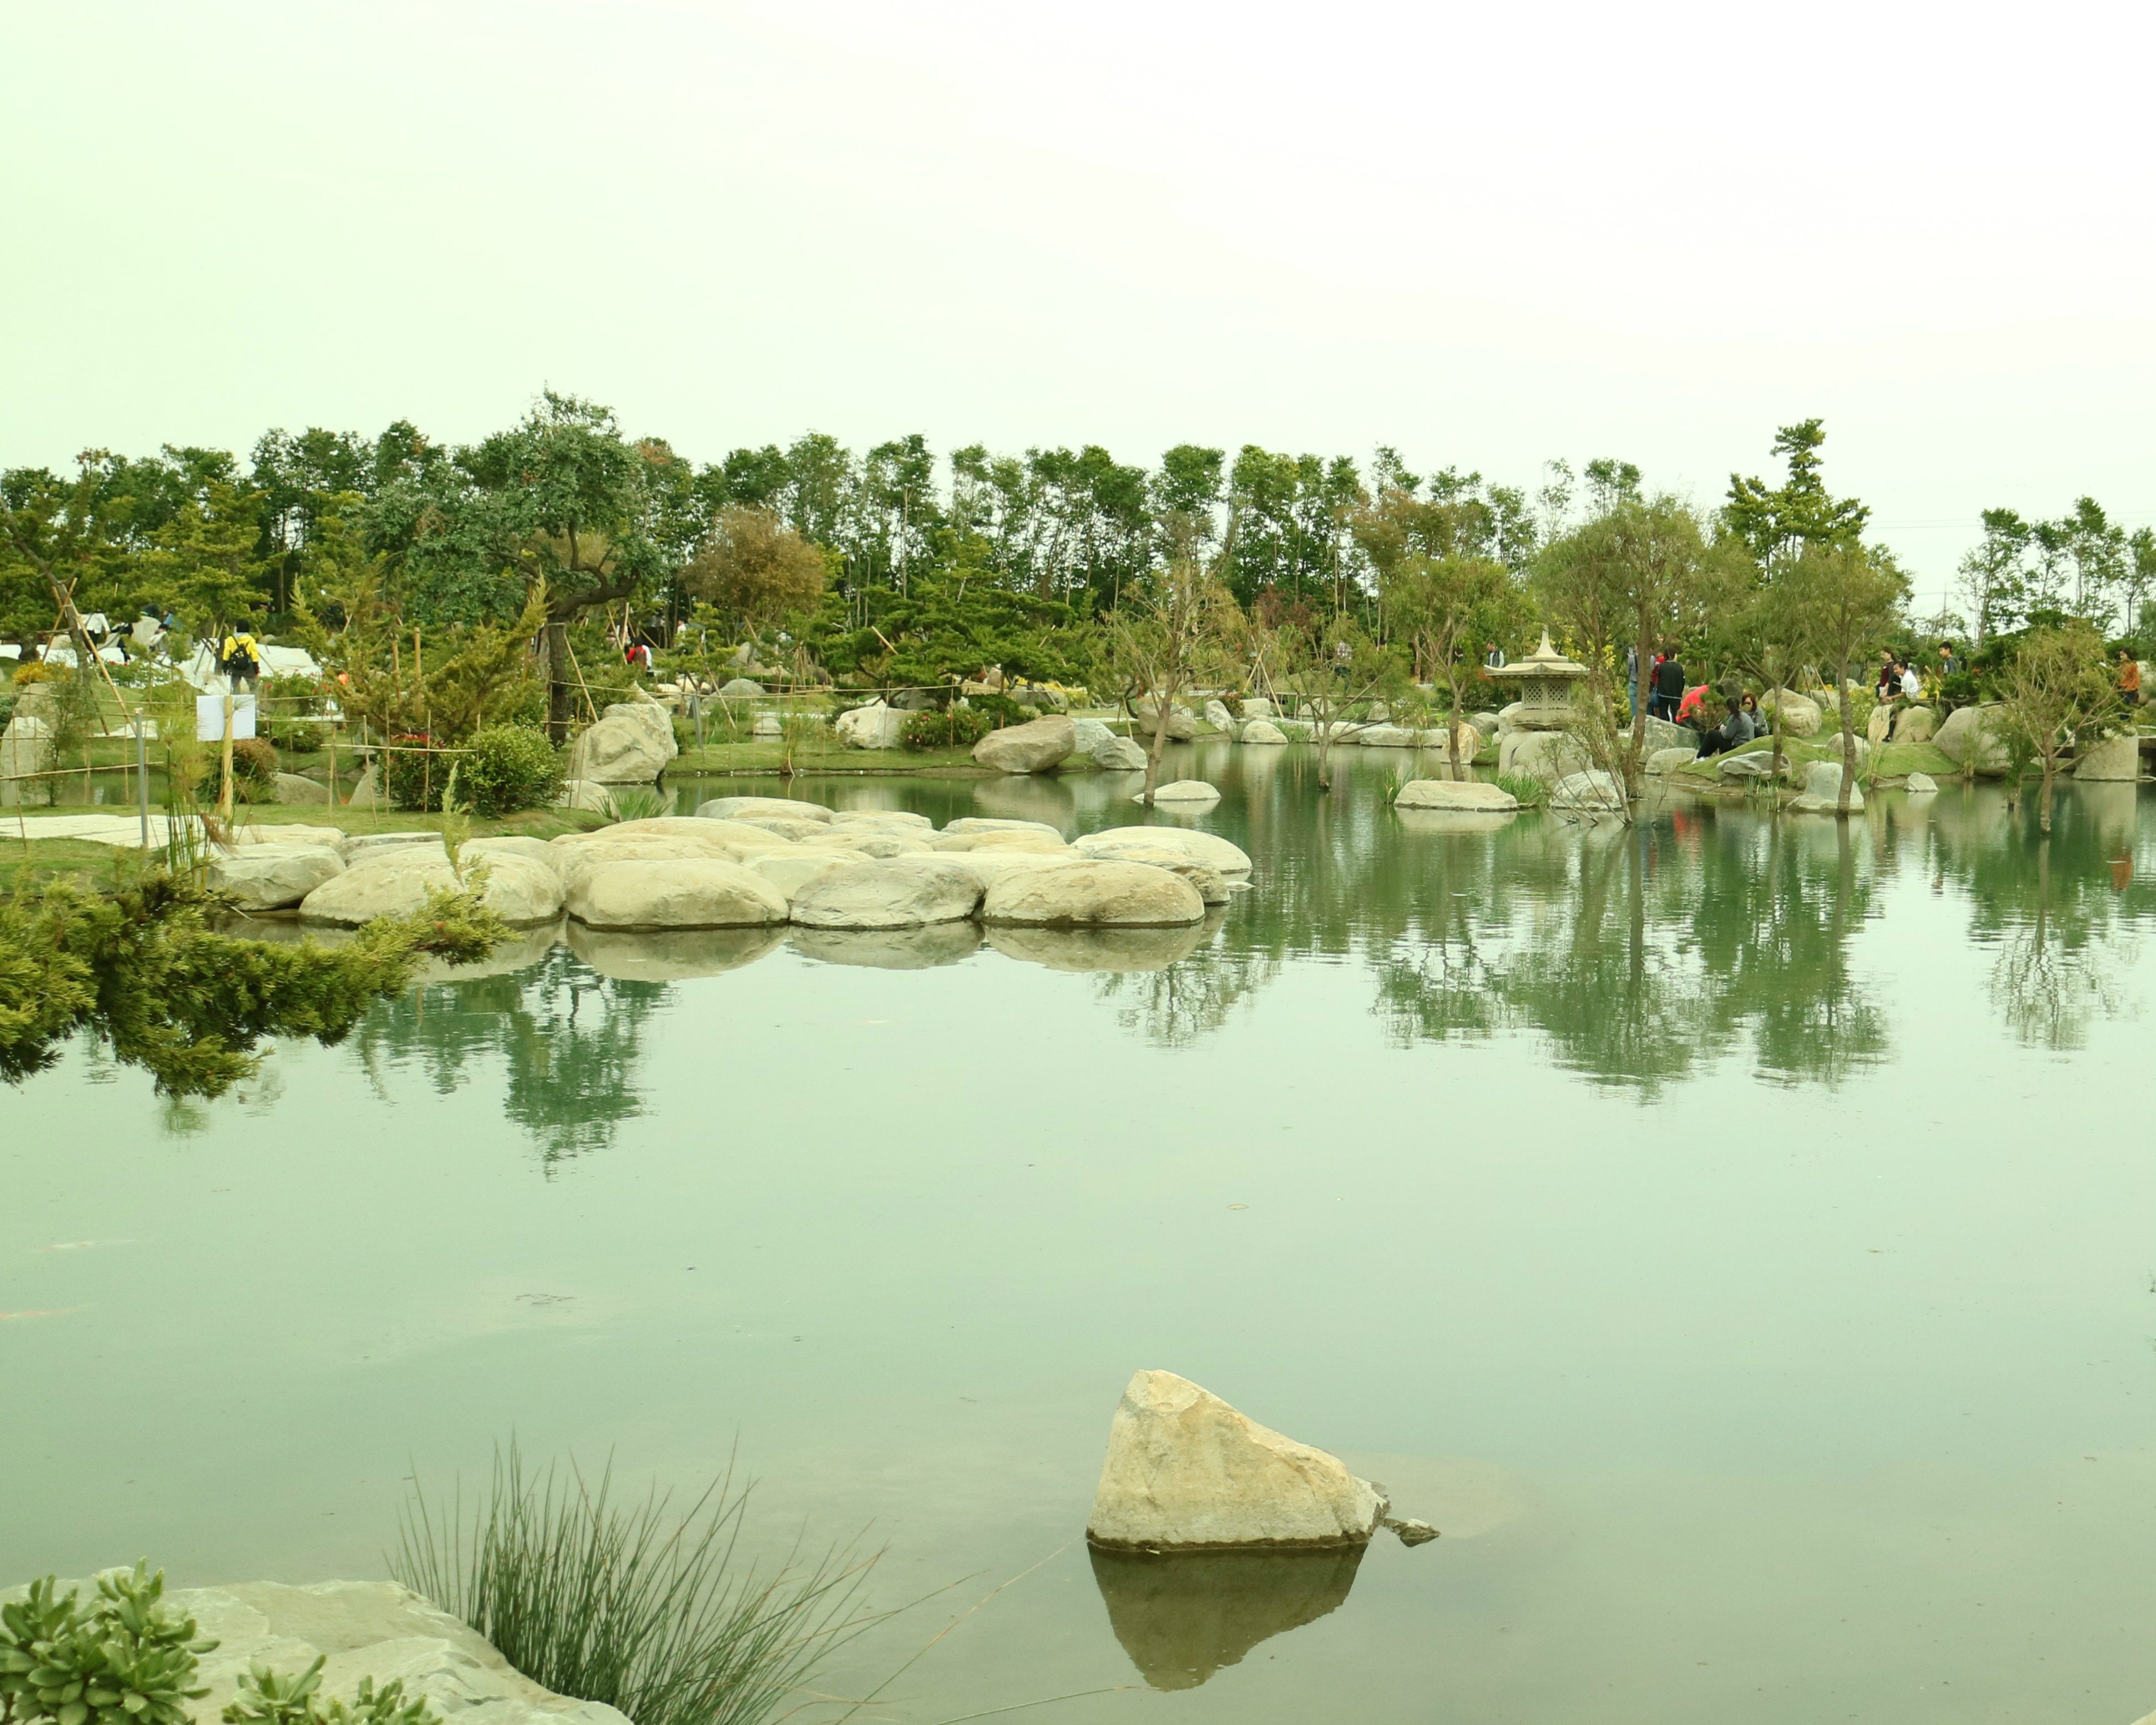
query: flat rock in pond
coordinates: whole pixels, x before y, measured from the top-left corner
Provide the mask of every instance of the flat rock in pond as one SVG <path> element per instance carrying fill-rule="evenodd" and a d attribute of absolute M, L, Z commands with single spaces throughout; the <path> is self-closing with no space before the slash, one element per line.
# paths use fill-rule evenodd
<path fill-rule="evenodd" d="M 1076 729 L 1070 717 L 1056 713 L 1018 725 L 992 731 L 975 745 L 971 754 L 976 764 L 1011 774 L 1045 772 L 1066 760 L 1076 747 Z"/>
<path fill-rule="evenodd" d="M 946 835 L 962 835 L 988 832 L 1029 830 L 1048 835 L 1060 842 L 1064 839 L 1060 828 L 1048 823 L 1025 819 L 973 816 L 956 818 L 947 822 L 942 830 Z"/>
<path fill-rule="evenodd" d="M 1155 803 L 1199 803 L 1218 801 L 1221 794 L 1218 788 L 1206 782 L 1194 780 L 1178 780 L 1156 787 L 1153 795 Z M 1142 792 L 1132 800 L 1141 802 L 1144 800 Z"/>
<path fill-rule="evenodd" d="M 1395 798 L 1396 808 L 1490 813 L 1516 811 L 1519 806 L 1517 798 L 1497 784 L 1476 780 L 1418 779 L 1402 785 Z"/>
<path fill-rule="evenodd" d="M 1251 870 L 1251 859 L 1233 843 L 1211 833 L 1165 825 L 1142 825 L 1111 829 L 1084 835 L 1074 841 L 1074 848 L 1088 856 L 1113 859 L 1131 848 L 1169 847 L 1211 865 L 1234 879 L 1246 876 Z"/>
<path fill-rule="evenodd" d="M 1905 792 L 1912 795 L 1923 795 L 1936 794 L 1939 788 L 1936 782 L 1927 774 L 1917 771 L 1908 775 L 1904 786 Z"/>
<path fill-rule="evenodd" d="M 1281 746 L 1288 742 L 1288 738 L 1277 724 L 1266 718 L 1255 718 L 1246 722 L 1243 727 L 1239 739 L 1241 743 L 1250 746 Z"/>
<path fill-rule="evenodd" d="M 1204 917 L 1204 903 L 1199 889 L 1174 872 L 1144 863 L 1083 860 L 1052 868 L 1006 874 L 987 889 L 981 912 L 988 922 L 1047 927 L 1166 927 L 1199 922 Z"/>
<path fill-rule="evenodd" d="M 606 931 L 732 928 L 773 925 L 786 922 L 789 909 L 786 896 L 764 877 L 741 864 L 711 858 L 604 860 L 578 873 L 567 892 L 568 914 L 592 927 Z"/>
<path fill-rule="evenodd" d="M 299 906 L 303 918 L 351 926 L 385 916 L 409 916 L 424 910 L 432 891 L 462 891 L 467 885 L 439 848 L 407 847 L 385 855 L 351 861 L 343 871 L 310 892 Z M 520 857 L 498 856 L 489 860 L 483 903 L 510 922 L 519 926 L 552 921 L 562 911 L 563 888 L 560 878 L 541 865 Z"/>
<path fill-rule="evenodd" d="M 983 886 L 971 871 L 939 856 L 867 860 L 857 866 L 833 871 L 806 885 L 792 902 L 792 920 L 807 927 L 838 929 L 895 929 L 972 917 L 982 901 Z"/>
<path fill-rule="evenodd" d="M 692 818 L 739 820 L 754 817 L 778 817 L 799 820 L 829 823 L 837 818 L 829 807 L 808 801 L 755 796 L 728 796 L 700 803 Z"/>
<path fill-rule="evenodd" d="M 1170 1372 L 1142 1369 L 1128 1383 L 1113 1416 L 1107 1449 L 1086 1534 L 1096 1547 L 1143 1550 L 1359 1546 L 1368 1542 L 1390 1507 L 1378 1488 L 1353 1476 L 1338 1459 L 1259 1425 L 1215 1395 Z"/>
<path fill-rule="evenodd" d="M 859 865 L 867 859 L 859 851 L 835 847 L 793 847 L 762 853 L 746 860 L 744 864 L 783 895 L 790 903 L 811 882 L 834 870 Z"/>
<path fill-rule="evenodd" d="M 517 834 L 470 839 L 459 847 L 459 862 L 467 865 L 490 856 L 517 856 L 540 865 L 559 877 L 566 858 L 565 854 L 546 840 Z"/>

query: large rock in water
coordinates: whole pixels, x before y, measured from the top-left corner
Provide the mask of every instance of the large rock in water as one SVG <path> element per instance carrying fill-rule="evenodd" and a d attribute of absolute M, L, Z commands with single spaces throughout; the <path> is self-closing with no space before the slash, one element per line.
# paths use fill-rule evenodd
<path fill-rule="evenodd" d="M 1076 748 L 1077 735 L 1074 722 L 1066 716 L 1057 714 L 990 732 L 975 745 L 971 753 L 977 765 L 1014 774 L 1044 772 L 1063 762 Z"/>
<path fill-rule="evenodd" d="M 1132 739 L 1122 737 L 1112 737 L 1091 752 L 1091 762 L 1099 769 L 1111 771 L 1143 771 L 1147 763 L 1147 750 Z"/>
<path fill-rule="evenodd" d="M 1592 763 L 1586 747 L 1568 732 L 1515 729 L 1506 731 L 1501 741 L 1498 767 L 1501 775 L 1517 773 L 1539 778 L 1553 786 L 1568 775 L 1589 770 Z"/>
<path fill-rule="evenodd" d="M 1627 804 L 1623 788 L 1611 774 L 1596 770 L 1587 770 L 1569 774 L 1559 780 L 1551 793 L 1552 807 L 1607 813 L 1622 812 Z"/>
<path fill-rule="evenodd" d="M 1287 737 L 1276 723 L 1266 718 L 1256 718 L 1245 722 L 1239 739 L 1245 745 L 1267 746 L 1285 745 L 1288 741 Z"/>
<path fill-rule="evenodd" d="M 1235 721 L 1224 701 L 1216 698 L 1207 701 L 1204 711 L 1204 721 L 1219 731 L 1233 731 Z"/>
<path fill-rule="evenodd" d="M 1516 811 L 1519 805 L 1516 798 L 1496 784 L 1475 780 L 1419 779 L 1403 784 L 1394 799 L 1396 808 L 1485 813 Z"/>
<path fill-rule="evenodd" d="M 1142 851 L 1164 845 L 1210 865 L 1230 877 L 1241 878 L 1251 872 L 1251 858 L 1238 846 L 1214 834 L 1163 825 L 1121 827 L 1084 835 L 1074 841 L 1074 848 L 1087 856 L 1117 860 L 1122 852 L 1135 850 Z"/>
<path fill-rule="evenodd" d="M 870 859 L 854 867 L 833 870 L 806 884 L 792 901 L 792 920 L 805 927 L 835 929 L 898 929 L 971 917 L 981 902 L 983 887 L 972 871 L 940 857 L 905 857 L 886 860 Z"/>
<path fill-rule="evenodd" d="M 213 854 L 208 868 L 208 884 L 212 890 L 229 896 L 239 909 L 251 911 L 281 911 L 298 905 L 312 891 L 345 870 L 342 858 L 333 846 L 317 844 L 277 845 L 258 843 Z"/>
<path fill-rule="evenodd" d="M 840 742 L 847 746 L 870 750 L 888 750 L 901 747 L 901 732 L 906 716 L 879 701 L 840 715 L 834 728 Z"/>
<path fill-rule="evenodd" d="M 466 884 L 439 848 L 415 845 L 393 848 L 380 855 L 351 861 L 345 870 L 311 891 L 299 906 L 303 918 L 352 926 L 382 916 L 408 916 L 424 910 L 431 891 L 459 891 Z M 540 864 L 515 856 L 495 855 L 483 860 L 488 875 L 482 901 L 514 926 L 551 922 L 561 913 L 564 895 L 561 879 Z"/>
<path fill-rule="evenodd" d="M 220 1644 L 201 1659 L 199 1681 L 210 1692 L 192 1708 L 197 1721 L 215 1721 L 236 1694 L 239 1680 L 255 1661 L 295 1676 L 324 1656 L 320 1695 L 350 1701 L 363 1676 L 379 1685 L 402 1679 L 408 1697 L 429 1700 L 449 1725 L 626 1725 L 625 1716 L 609 1706 L 556 1695 L 518 1673 L 476 1632 L 401 1587 L 386 1582 L 331 1582 L 302 1587 L 264 1582 L 167 1593 L 167 1603 L 196 1619 L 201 1633 Z"/>
<path fill-rule="evenodd" d="M 1932 742 L 1957 765 L 1986 777 L 2003 777 L 2010 764 L 2007 749 L 1998 731 L 2000 710 L 1996 705 L 1956 708 L 1939 727 Z"/>
<path fill-rule="evenodd" d="M 1656 750 L 1645 758 L 1643 769 L 1648 775 L 1659 776 L 1679 771 L 1697 757 L 1697 744 L 1691 747 L 1675 747 Z"/>
<path fill-rule="evenodd" d="M 1081 860 L 1005 874 L 987 888 L 982 915 L 988 922 L 1055 927 L 1180 926 L 1204 920 L 1204 903 L 1199 888 L 1167 869 L 1133 861 Z"/>
<path fill-rule="evenodd" d="M 608 706 L 599 720 L 578 737 L 572 747 L 567 778 L 603 784 L 653 784 L 678 753 L 669 714 L 655 702 L 643 701 Z"/>
<path fill-rule="evenodd" d="M 620 859 L 601 861 L 578 873 L 567 895 L 568 913 L 589 927 L 606 930 L 700 929 L 770 926 L 788 919 L 788 896 L 764 876 L 737 863 L 706 857 L 683 859 Z"/>
<path fill-rule="evenodd" d="M 1839 762 L 1815 761 L 1807 765 L 1802 792 L 1789 804 L 1792 811 L 1838 814 L 1843 778 L 1842 764 Z M 1862 793 L 1853 783 L 1849 788 L 1849 812 L 1861 812 L 1865 805 Z"/>
<path fill-rule="evenodd" d="M 2093 744 L 2080 754 L 2074 768 L 2075 778 L 2095 781 L 2135 782 L 2140 777 L 2140 742 L 2138 736 L 2130 731 Z"/>
<path fill-rule="evenodd" d="M 1112 1419 L 1107 1450 L 1086 1534 L 1091 1543 L 1112 1549 L 1166 1551 L 1214 1548 L 1318 1548 L 1366 1544 L 1389 1508 L 1378 1488 L 1353 1476 L 1338 1459 L 1264 1428 L 1205 1389 L 1170 1372 L 1142 1369 L 1128 1383 Z"/>
<path fill-rule="evenodd" d="M 1221 794 L 1218 788 L 1207 782 L 1196 780 L 1178 780 L 1156 787 L 1153 795 L 1155 803 L 1207 803 L 1218 801 Z M 1141 793 L 1132 800 L 1142 802 L 1144 795 Z"/>
<path fill-rule="evenodd" d="M 700 803 L 692 818 L 729 819 L 741 819 L 752 817 L 777 817 L 829 823 L 834 819 L 834 812 L 828 807 L 808 801 L 757 796 L 728 796 Z"/>

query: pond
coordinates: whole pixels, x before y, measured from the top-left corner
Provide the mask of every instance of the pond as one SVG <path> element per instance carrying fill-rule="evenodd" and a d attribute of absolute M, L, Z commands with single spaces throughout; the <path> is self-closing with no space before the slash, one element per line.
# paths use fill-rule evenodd
<path fill-rule="evenodd" d="M 1254 886 L 1199 930 L 1128 941 L 982 943 L 973 928 L 849 952 L 763 937 L 534 937 L 470 976 L 381 1005 L 344 1046 L 284 1045 L 244 1096 L 176 1106 L 86 1046 L 0 1101 L 2 1581 L 152 1556 L 182 1582 L 381 1575 L 405 1476 L 473 1481 L 501 1439 L 688 1486 L 741 1456 L 771 1544 L 869 1532 L 887 1602 L 932 1595 L 829 1678 L 864 1687 L 998 1584 L 1021 1574 L 908 1671 L 872 1716 L 915 1722 L 1103 1688 L 1024 1716 L 1055 1721 L 1921 1722 L 2024 1719 L 2124 1725 L 2156 1704 L 2156 1158 L 2148 1149 L 2150 816 L 2131 786 L 2069 787 L 2047 844 L 1994 787 L 1880 798 L 1852 823 L 1674 804 L 1630 832 L 1534 815 L 1468 831 L 1409 822 L 1385 805 L 1405 757 L 1343 751 L 1327 793 L 1306 751 L 1195 746 L 1170 766 L 1225 793 L 1194 820 L 1251 853 Z M 1358 1562 L 1252 1559 L 1194 1581 L 1091 1559 L 1081 1538 L 1111 1409 L 1136 1368 L 1182 1373 L 1289 1435 L 1338 1452 L 1445 1537 L 1413 1551 L 1382 1535 Z M 826 778 L 792 791 L 834 805 L 1050 819 L 1072 833 L 1140 820 L 1127 782 Z M 731 779 L 676 787 L 680 803 L 782 787 Z"/>

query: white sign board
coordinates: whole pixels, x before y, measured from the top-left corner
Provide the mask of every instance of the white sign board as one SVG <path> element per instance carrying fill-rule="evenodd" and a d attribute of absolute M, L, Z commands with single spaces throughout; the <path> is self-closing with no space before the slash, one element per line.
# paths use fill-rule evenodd
<path fill-rule="evenodd" d="M 223 740 L 223 712 L 226 696 L 220 695 L 205 695 L 197 696 L 197 741 L 220 742 Z M 251 695 L 237 695 L 230 697 L 233 707 L 233 737 L 236 740 L 251 739 L 256 735 L 254 697 Z"/>

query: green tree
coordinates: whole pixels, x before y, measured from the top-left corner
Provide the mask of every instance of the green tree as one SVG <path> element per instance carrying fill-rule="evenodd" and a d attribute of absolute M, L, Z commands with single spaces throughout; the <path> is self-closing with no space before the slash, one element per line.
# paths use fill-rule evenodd
<path fill-rule="evenodd" d="M 2118 714 L 2119 704 L 2102 639 L 2092 624 L 2076 617 L 2058 625 L 2033 627 L 2015 644 L 1996 685 L 2001 705 L 1999 720 L 2010 739 L 2038 763 L 2041 777 L 2039 808 L 2039 826 L 2046 835 L 2051 831 L 2054 788 L 2061 762 L 2078 736 L 2092 736 Z"/>
<path fill-rule="evenodd" d="M 1729 529 L 1747 544 L 1756 561 L 1771 573 L 1781 560 L 1798 555 L 1810 545 L 1856 542 L 1870 518 L 1869 506 L 1854 499 L 1834 499 L 1825 489 L 1820 450 L 1825 438 L 1822 420 L 1815 418 L 1778 429 L 1771 452 L 1785 459 L 1788 475 L 1781 487 L 1768 488 L 1762 480 L 1732 474 L 1722 516 Z"/>
<path fill-rule="evenodd" d="M 1134 591 L 1106 620 L 1106 649 L 1109 663 L 1122 680 L 1127 698 L 1147 697 L 1154 704 L 1142 799 L 1152 807 L 1170 717 L 1178 696 L 1199 680 L 1228 674 L 1236 661 L 1245 621 L 1232 598 L 1198 555 L 1195 543 L 1185 537 L 1163 568 Z"/>
<path fill-rule="evenodd" d="M 767 508 L 733 506 L 720 511 L 695 557 L 681 572 L 681 587 L 692 598 L 714 605 L 741 623 L 752 639 L 786 619 L 812 610 L 820 598 L 829 573 L 824 553 L 806 542 Z"/>
<path fill-rule="evenodd" d="M 1908 593 L 1908 582 L 1886 552 L 1856 543 L 1812 541 L 1775 578 L 1789 585 L 1788 603 L 1800 608 L 1811 620 L 1820 645 L 1835 671 L 1843 757 L 1839 809 L 1845 817 L 1857 771 L 1851 701 L 1851 670 L 1892 630 Z"/>

